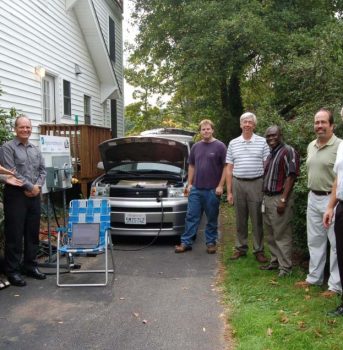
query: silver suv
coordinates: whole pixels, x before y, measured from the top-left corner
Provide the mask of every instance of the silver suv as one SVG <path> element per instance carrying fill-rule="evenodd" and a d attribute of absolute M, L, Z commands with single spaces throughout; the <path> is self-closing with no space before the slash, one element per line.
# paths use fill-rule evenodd
<path fill-rule="evenodd" d="M 143 132 L 138 136 L 127 137 L 108 140 L 99 145 L 100 152 L 105 173 L 94 181 L 91 188 L 91 198 L 109 198 L 111 205 L 111 233 L 119 235 L 141 235 L 145 236 L 154 235 L 166 236 L 179 235 L 183 232 L 188 199 L 183 195 L 187 182 L 187 161 L 195 132 L 175 129 L 156 129 Z"/>

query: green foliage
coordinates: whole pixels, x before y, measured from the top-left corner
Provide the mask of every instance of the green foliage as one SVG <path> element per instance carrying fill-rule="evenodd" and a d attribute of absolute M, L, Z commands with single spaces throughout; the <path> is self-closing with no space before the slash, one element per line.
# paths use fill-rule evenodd
<path fill-rule="evenodd" d="M 342 2 L 326 0 L 292 1 L 226 0 L 197 0 L 181 1 L 135 0 L 134 21 L 140 30 L 135 44 L 131 48 L 129 82 L 136 86 L 142 86 L 141 102 L 147 93 L 168 93 L 173 95 L 169 108 L 173 115 L 184 116 L 196 123 L 205 116 L 212 118 L 219 127 L 219 137 L 226 142 L 239 134 L 238 120 L 241 113 L 245 110 L 250 109 L 259 113 L 267 111 L 272 115 L 278 115 L 287 120 L 313 114 L 322 105 L 338 108 L 342 100 L 342 90 L 340 86 L 343 73 L 341 69 L 343 56 L 342 29 Z"/>
<path fill-rule="evenodd" d="M 217 137 L 226 143 L 240 133 L 238 119 L 244 110 L 254 111 L 258 118 L 257 132 L 262 135 L 271 123 L 282 126 L 285 141 L 296 149 L 304 163 L 308 144 L 315 136 L 313 130 L 313 116 L 320 107 L 332 108 L 336 114 L 341 109 L 343 98 L 342 82 L 343 78 L 343 2 L 334 0 L 295 0 L 289 1 L 261 0 L 187 0 L 135 0 L 134 21 L 140 30 L 135 44 L 131 49 L 130 63 L 132 70 L 137 72 L 136 79 L 129 77 L 128 81 L 144 87 L 152 93 L 168 93 L 173 96 L 167 108 L 172 119 L 176 116 L 183 118 L 182 123 L 197 123 L 205 117 L 211 118 L 217 126 Z M 307 180 L 306 169 L 302 164 L 302 174 L 296 185 L 295 239 L 305 249 Z M 339 124 L 336 130 L 338 135 L 343 134 L 343 126 Z M 131 114 L 131 124 L 142 116 Z M 142 77 L 138 75 L 143 66 L 147 67 Z"/>
<path fill-rule="evenodd" d="M 16 115 L 16 111 L 13 107 L 9 112 L 7 112 L 0 108 L 0 145 L 1 145 L 6 141 L 10 140 L 13 136 L 12 132 L 13 128 L 13 121 Z M 3 237 L 2 239 L 3 231 L 4 218 L 2 200 L 3 190 L 3 186 L 4 185 L 0 184 L 0 251 L 3 245 Z M 1 86 L 0 88 L 0 97 L 2 93 L 2 91 Z"/>

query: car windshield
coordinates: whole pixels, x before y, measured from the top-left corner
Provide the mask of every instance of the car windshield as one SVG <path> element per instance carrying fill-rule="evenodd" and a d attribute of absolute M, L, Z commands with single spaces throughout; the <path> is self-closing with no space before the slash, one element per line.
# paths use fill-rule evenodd
<path fill-rule="evenodd" d="M 122 164 L 114 167 L 107 173 L 112 174 L 118 174 L 122 173 L 133 174 L 131 173 L 138 174 L 150 174 L 157 173 L 155 174 L 163 173 L 174 174 L 183 176 L 186 174 L 185 170 L 173 165 L 163 163 L 145 162 L 131 162 L 126 164 Z"/>

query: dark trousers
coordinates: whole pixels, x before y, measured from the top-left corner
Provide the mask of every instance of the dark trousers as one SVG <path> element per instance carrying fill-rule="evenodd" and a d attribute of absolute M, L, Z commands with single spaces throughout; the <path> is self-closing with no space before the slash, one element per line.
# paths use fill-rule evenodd
<path fill-rule="evenodd" d="M 336 210 L 334 228 L 336 239 L 337 260 L 339 269 L 339 272 L 342 285 L 343 283 L 343 202 L 339 202 L 336 208 Z M 342 295 L 342 302 L 343 300 L 343 293 Z"/>
<path fill-rule="evenodd" d="M 40 196 L 34 197 L 26 197 L 22 189 L 17 187 L 6 185 L 4 191 L 5 239 L 5 271 L 7 275 L 21 272 L 20 271 L 22 259 L 23 259 L 23 267 L 29 269 L 36 266 L 36 256 L 38 251 L 39 243 L 40 213 Z"/>

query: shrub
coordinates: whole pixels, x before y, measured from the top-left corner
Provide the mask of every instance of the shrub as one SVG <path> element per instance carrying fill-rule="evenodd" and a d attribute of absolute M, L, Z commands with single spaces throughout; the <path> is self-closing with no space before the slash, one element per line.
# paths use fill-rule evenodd
<path fill-rule="evenodd" d="M 12 129 L 13 131 L 13 121 L 16 115 L 16 110 L 13 108 L 8 112 L 0 108 L 0 146 L 6 141 L 10 140 L 13 136 Z M 3 251 L 4 241 L 3 226 L 4 222 L 3 203 L 3 184 L 0 183 L 0 251 Z M 0 87 L 0 95 L 1 97 L 2 91 Z"/>

